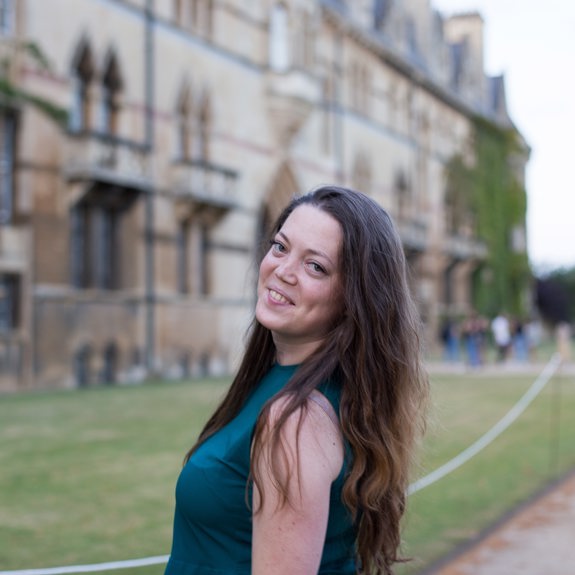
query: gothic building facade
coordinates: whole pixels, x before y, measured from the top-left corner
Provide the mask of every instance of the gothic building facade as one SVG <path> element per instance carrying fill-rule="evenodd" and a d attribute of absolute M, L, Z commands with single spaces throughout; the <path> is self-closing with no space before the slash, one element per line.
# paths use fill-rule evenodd
<path fill-rule="evenodd" d="M 471 276 L 485 258 L 486 248 L 469 221 L 452 222 L 444 168 L 454 155 L 472 156 L 469 142 L 475 117 L 515 130 L 506 110 L 503 78 L 487 77 L 483 64 L 483 20 L 477 12 L 444 17 L 426 0 L 1 0 L 0 15 L 0 390 L 64 387 L 226 373 L 235 367 L 254 305 L 256 261 L 265 227 L 293 195 L 327 182 L 355 187 L 380 201 L 396 221 L 411 269 L 412 285 L 431 342 L 442 314 L 471 310 Z M 522 179 L 529 152 L 525 144 L 514 167 Z"/>

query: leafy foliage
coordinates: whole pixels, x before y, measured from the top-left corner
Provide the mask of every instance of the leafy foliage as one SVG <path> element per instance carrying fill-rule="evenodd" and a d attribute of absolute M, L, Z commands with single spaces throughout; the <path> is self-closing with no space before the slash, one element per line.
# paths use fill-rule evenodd
<path fill-rule="evenodd" d="M 30 104 L 43 113 L 52 120 L 62 127 L 66 126 L 68 121 L 68 114 L 67 110 L 55 104 L 51 101 L 36 94 L 34 94 L 15 85 L 9 78 L 7 72 L 11 63 L 9 58 L 0 63 L 0 95 L 4 100 L 13 105 L 18 105 L 23 103 Z M 44 71 L 50 71 L 51 67 L 48 59 L 38 45 L 33 42 L 22 42 L 15 47 L 27 54 L 40 69 Z"/>
<path fill-rule="evenodd" d="M 515 130 L 502 128 L 478 116 L 474 122 L 474 132 L 472 140 L 473 162 L 468 162 L 459 154 L 453 156 L 446 166 L 447 185 L 446 199 L 454 225 L 465 219 L 473 223 L 476 236 L 485 243 L 488 253 L 486 258 L 474 273 L 473 304 L 478 313 L 490 316 L 502 311 L 521 316 L 526 314 L 531 277 L 526 250 L 514 245 L 513 234 L 521 235 L 525 227 L 526 209 L 526 194 L 513 169 L 514 161 L 522 152 Z"/>
<path fill-rule="evenodd" d="M 552 324 L 571 321 L 575 320 L 575 267 L 570 268 L 560 268 L 552 271 L 537 279 L 537 304 L 543 317 Z"/>

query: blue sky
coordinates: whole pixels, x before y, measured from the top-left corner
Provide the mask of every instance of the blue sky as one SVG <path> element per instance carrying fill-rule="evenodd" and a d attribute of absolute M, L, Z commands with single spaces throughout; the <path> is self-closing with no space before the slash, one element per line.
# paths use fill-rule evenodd
<path fill-rule="evenodd" d="M 575 265 L 575 145 L 573 141 L 575 134 L 575 0 L 465 0 L 431 0 L 431 4 L 443 14 L 475 10 L 481 13 L 485 22 L 485 45 L 486 71 L 491 74 L 505 73 L 508 106 L 511 117 L 533 149 L 527 171 L 528 213 L 528 246 L 531 262 L 538 269 Z"/>

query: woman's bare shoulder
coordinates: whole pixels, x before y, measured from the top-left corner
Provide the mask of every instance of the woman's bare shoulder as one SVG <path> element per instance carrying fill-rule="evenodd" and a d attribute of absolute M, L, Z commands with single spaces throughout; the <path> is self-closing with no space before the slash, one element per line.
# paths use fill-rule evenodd
<path fill-rule="evenodd" d="M 339 474 L 344 461 L 344 444 L 340 425 L 335 411 L 325 396 L 319 392 L 314 390 L 305 404 L 297 409 L 288 416 L 282 431 L 282 438 L 287 442 L 288 450 L 306 464 L 313 462 L 313 466 L 318 465 L 327 470 L 333 481 Z M 271 404 L 268 423 L 273 425 L 280 417 L 288 405 L 289 399 L 285 397 L 280 397 Z"/>

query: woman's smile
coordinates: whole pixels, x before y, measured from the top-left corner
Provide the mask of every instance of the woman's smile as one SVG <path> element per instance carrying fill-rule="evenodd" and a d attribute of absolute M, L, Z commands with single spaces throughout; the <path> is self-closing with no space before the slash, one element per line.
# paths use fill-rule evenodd
<path fill-rule="evenodd" d="M 272 288 L 269 288 L 268 290 L 270 298 L 276 303 L 285 304 L 295 305 L 291 300 L 281 293 Z"/>

